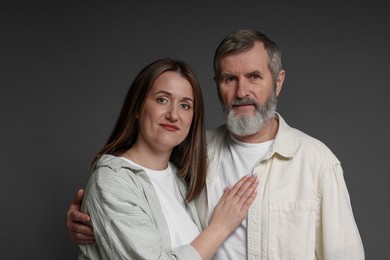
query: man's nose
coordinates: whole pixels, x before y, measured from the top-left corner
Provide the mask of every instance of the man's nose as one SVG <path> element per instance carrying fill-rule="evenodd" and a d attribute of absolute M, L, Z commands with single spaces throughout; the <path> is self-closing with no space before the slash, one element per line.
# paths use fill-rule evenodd
<path fill-rule="evenodd" d="M 249 94 L 248 84 L 245 82 L 246 81 L 241 79 L 237 81 L 236 90 L 236 97 L 240 98 L 244 98 L 248 96 Z"/>

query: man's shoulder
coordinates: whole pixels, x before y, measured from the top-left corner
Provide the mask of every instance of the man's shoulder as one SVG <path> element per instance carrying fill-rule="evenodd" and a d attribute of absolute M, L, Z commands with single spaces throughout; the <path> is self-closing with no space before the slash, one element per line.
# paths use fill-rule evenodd
<path fill-rule="evenodd" d="M 294 135 L 300 147 L 300 150 L 312 155 L 318 155 L 322 157 L 324 156 L 329 159 L 335 163 L 339 163 L 339 161 L 335 155 L 329 147 L 322 141 L 315 137 L 311 136 L 311 135 L 300 130 L 296 129 L 293 128 L 291 134 Z"/>
<path fill-rule="evenodd" d="M 295 149 L 299 149 L 302 152 L 316 154 L 328 155 L 326 156 L 338 162 L 338 160 L 331 150 L 324 142 L 313 136 L 303 131 L 296 128 L 290 126 L 285 122 L 283 122 L 283 126 L 281 127 L 280 131 L 277 136 L 278 142 L 281 146 L 295 147 Z"/>

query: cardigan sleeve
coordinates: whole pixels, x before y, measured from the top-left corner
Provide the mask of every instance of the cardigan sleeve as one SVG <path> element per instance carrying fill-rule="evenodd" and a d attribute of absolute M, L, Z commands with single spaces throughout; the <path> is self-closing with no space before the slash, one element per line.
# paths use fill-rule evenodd
<path fill-rule="evenodd" d="M 97 243 L 90 245 L 79 246 L 84 255 L 88 255 L 99 259 L 200 259 L 198 252 L 190 245 L 184 245 L 170 250 L 169 232 L 163 214 L 158 215 L 153 208 L 160 206 L 157 196 L 150 182 L 146 182 L 144 178 L 135 175 L 140 173 L 134 173 L 127 169 L 122 168 L 116 171 L 108 167 L 100 167 L 91 177 L 88 183 L 83 203 L 82 210 L 90 214 Z"/>

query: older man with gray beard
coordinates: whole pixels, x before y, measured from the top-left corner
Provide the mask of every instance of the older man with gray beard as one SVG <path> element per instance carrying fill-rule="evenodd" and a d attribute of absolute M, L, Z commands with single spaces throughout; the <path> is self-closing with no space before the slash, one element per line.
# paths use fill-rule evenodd
<path fill-rule="evenodd" d="M 264 35 L 254 30 L 240 30 L 227 36 L 217 48 L 214 59 L 214 69 L 219 98 L 223 106 L 226 124 L 216 129 L 208 130 L 208 165 L 207 190 L 198 200 L 198 212 L 204 220 L 210 219 L 214 208 L 226 186 L 231 186 L 242 176 L 249 173 L 257 175 L 259 179 L 258 195 L 246 218 L 236 230 L 223 244 L 212 259 L 308 259 L 351 260 L 364 259 L 364 248 L 354 218 L 346 185 L 343 176 L 341 164 L 331 151 L 321 142 L 296 129 L 290 127 L 276 111 L 277 97 L 280 93 L 286 73 L 282 68 L 280 51 L 275 43 Z"/>

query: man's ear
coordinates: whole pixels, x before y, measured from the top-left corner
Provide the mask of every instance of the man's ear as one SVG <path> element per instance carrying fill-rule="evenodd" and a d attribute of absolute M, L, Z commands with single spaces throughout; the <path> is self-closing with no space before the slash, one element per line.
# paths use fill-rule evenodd
<path fill-rule="evenodd" d="M 215 75 L 213 79 L 216 85 L 217 92 L 219 100 L 221 105 L 224 106 L 224 104 L 220 94 L 219 87 L 219 83 L 217 77 L 215 77 Z"/>
<path fill-rule="evenodd" d="M 285 70 L 281 70 L 278 75 L 276 82 L 276 89 L 275 87 L 276 96 L 279 96 L 280 93 L 283 85 L 283 83 L 285 79 Z"/>

